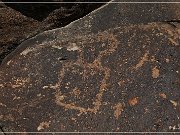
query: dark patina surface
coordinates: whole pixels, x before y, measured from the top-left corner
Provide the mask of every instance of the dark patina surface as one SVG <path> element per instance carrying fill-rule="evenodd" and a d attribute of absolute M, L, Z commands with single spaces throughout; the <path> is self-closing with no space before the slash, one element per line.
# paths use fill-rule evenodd
<path fill-rule="evenodd" d="M 127 14 L 125 18 L 129 18 L 129 23 L 123 24 L 122 19 L 116 14 L 121 9 L 121 4 L 108 4 L 102 8 L 95 11 L 89 15 L 63 28 L 45 32 L 24 42 L 12 53 L 2 62 L 0 73 L 0 121 L 4 131 L 21 131 L 28 132 L 32 131 L 75 132 L 79 131 L 82 132 L 132 132 L 178 132 L 180 127 L 179 118 L 180 109 L 179 104 L 180 91 L 179 61 L 180 26 L 178 22 L 180 18 L 178 9 L 178 5 L 172 4 L 165 7 L 161 4 L 153 5 L 160 8 L 156 9 L 164 15 L 161 20 L 157 15 L 155 11 L 152 15 L 155 19 L 143 17 L 141 20 L 136 20 L 133 16 L 139 17 L 141 12 L 138 14 Z M 104 13 L 109 8 L 107 16 L 111 14 L 119 20 L 107 19 Z M 144 10 L 147 9 L 146 5 L 141 5 Z M 101 25 L 100 21 L 104 22 Z"/>
<path fill-rule="evenodd" d="M 96 4 L 92 3 L 78 3 L 78 4 L 75 2 L 82 2 L 85 0 L 73 0 L 74 3 L 44 3 L 40 3 L 41 2 L 45 2 L 46 0 L 44 1 L 40 0 L 40 1 L 39 3 L 15 3 L 16 2 L 28 2 L 27 0 L 0 0 L 0 64 L 4 58 L 13 51 L 24 41 L 46 30 L 49 30 L 62 27 L 65 26 L 73 21 L 86 15 L 95 9 L 101 6 L 102 5 L 104 5 L 107 0 L 102 0 L 103 3 Z M 67 2 L 70 0 L 48 0 L 48 1 L 51 2 Z M 33 2 L 37 2 L 37 0 L 29 0 L 29 2 Z M 2 3 L 2 1 L 5 2 L 15 2 L 13 3 Z M 89 0 L 90 2 L 93 0 Z"/>

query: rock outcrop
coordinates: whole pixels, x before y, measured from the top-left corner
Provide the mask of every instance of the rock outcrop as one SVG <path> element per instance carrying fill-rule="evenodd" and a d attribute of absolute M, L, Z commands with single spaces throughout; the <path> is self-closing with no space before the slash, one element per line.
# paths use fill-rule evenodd
<path fill-rule="evenodd" d="M 34 31 L 39 27 L 41 23 L 33 19 L 29 18 L 14 10 L 1 3 L 0 4 L 0 62 L 11 52 L 25 39 L 26 39 L 35 34 Z"/>
<path fill-rule="evenodd" d="M 86 15 L 95 9 L 106 3 L 92 4 L 94 3 L 84 3 L 86 4 L 78 3 L 79 4 L 73 3 L 56 3 L 52 4 L 42 3 L 33 4 L 29 3 L 28 4 L 24 3 L 7 3 L 3 4 L 1 0 L 0 3 L 0 36 L 1 34 L 0 41 L 0 64 L 4 58 L 13 51 L 25 40 L 26 40 L 31 37 L 35 36 L 35 35 L 44 31 L 62 27 L 68 24 L 73 21 L 78 19 Z M 15 0 L 15 2 L 26 2 L 26 0 Z M 67 2 L 67 0 L 61 0 L 58 2 Z M 8 1 L 9 0 L 5 0 L 5 2 L 12 2 L 12 0 Z M 74 0 L 78 2 L 84 1 L 82 0 Z M 30 0 L 33 2 L 38 2 L 35 0 Z M 55 3 L 55 0 L 51 1 Z M 105 2 L 109 0 L 103 0 Z"/>
<path fill-rule="evenodd" d="M 180 92 L 179 59 L 180 27 L 179 21 L 180 17 L 179 4 L 125 4 L 109 3 L 104 6 L 94 11 L 88 15 L 62 28 L 44 32 L 30 39 L 25 41 L 12 53 L 4 60 L 1 66 L 0 77 L 0 118 L 2 125 L 3 131 L 22 132 L 31 132 L 35 131 L 44 132 L 142 132 L 175 132 L 179 131 L 179 102 Z"/>

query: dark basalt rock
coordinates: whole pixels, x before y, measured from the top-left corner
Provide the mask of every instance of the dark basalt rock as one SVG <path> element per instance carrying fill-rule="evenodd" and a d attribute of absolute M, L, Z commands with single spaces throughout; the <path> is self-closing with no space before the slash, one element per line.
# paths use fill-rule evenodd
<path fill-rule="evenodd" d="M 2 61 L 6 56 L 17 48 L 17 46 L 25 40 L 33 36 L 46 30 L 63 27 L 64 26 L 75 20 L 80 18 L 86 15 L 95 9 L 103 5 L 103 3 L 97 4 L 89 3 L 85 4 L 67 3 L 52 4 L 34 3 L 33 4 L 29 3 L 27 4 L 23 3 L 6 3 L 4 4 L 0 3 L 0 36 L 1 34 L 0 41 L 0 64 Z M 28 2 L 25 0 L 17 0 L 15 2 Z M 3 2 L 13 2 L 12 0 L 6 0 Z M 35 0 L 29 0 L 32 2 L 38 2 Z M 59 0 L 62 2 L 68 2 L 65 0 Z M 75 2 L 80 1 L 78 0 L 73 1 Z M 55 0 L 51 1 L 55 3 Z M 108 0 L 102 0 L 105 2 Z"/>
<path fill-rule="evenodd" d="M 73 131 L 96 132 L 132 132 L 130 131 L 139 132 L 179 132 L 179 99 L 180 95 L 179 60 L 180 26 L 178 20 L 180 19 L 178 5 L 174 4 L 166 5 L 168 4 L 142 4 L 141 6 L 137 4 L 109 4 L 103 7 L 63 28 L 44 32 L 24 42 L 2 62 L 0 76 L 0 118 L 2 125 L 4 131 L 21 131 L 26 132 L 37 131 L 44 132 L 48 131 L 55 132 L 69 132 Z M 127 9 L 141 7 L 135 12 Z M 127 21 L 124 23 L 123 18 Z M 153 10 L 153 12 L 146 12 Z"/>
<path fill-rule="evenodd" d="M 1 3 L 0 4 L 0 64 L 4 57 L 6 56 L 11 52 L 25 39 L 26 39 L 32 35 L 34 35 L 34 31 L 39 27 L 41 23 L 35 20 L 22 15 L 22 14 L 8 7 Z"/>
<path fill-rule="evenodd" d="M 6 3 L 6 5 L 20 12 L 24 15 L 32 18 L 39 21 L 42 21 L 47 18 L 47 16 L 55 10 L 60 9 L 68 10 L 72 12 L 74 10 L 75 12 L 79 10 L 80 10 L 79 15 L 75 15 L 78 16 L 83 16 L 97 8 L 101 6 L 103 4 L 99 3 L 94 4 L 92 3 L 76 3 L 79 2 L 99 2 L 97 1 L 103 2 L 105 3 L 109 1 L 109 0 L 72 0 L 40 0 L 40 2 L 38 3 L 27 3 L 29 4 L 23 3 Z M 3 0 L 1 1 L 8 2 L 39 2 L 36 0 Z M 51 3 L 39 3 L 41 2 L 53 2 Z M 61 3 L 54 3 L 56 2 L 63 2 Z M 73 2 L 71 3 L 65 3 L 67 2 Z M 61 12 L 63 11 L 60 11 L 61 15 L 62 13 Z M 56 15 L 59 16 L 61 16 L 60 15 Z"/>

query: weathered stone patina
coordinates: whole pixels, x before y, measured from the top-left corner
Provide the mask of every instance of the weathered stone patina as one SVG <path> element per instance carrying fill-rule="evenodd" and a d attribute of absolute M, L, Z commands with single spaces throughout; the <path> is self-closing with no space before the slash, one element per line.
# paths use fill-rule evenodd
<path fill-rule="evenodd" d="M 21 44 L 19 48 L 5 59 L 1 65 L 0 78 L 0 119 L 3 125 L 5 131 L 22 131 L 26 132 L 35 131 L 72 132 L 70 131 L 101 132 L 114 132 L 119 131 L 123 132 L 132 131 L 142 132 L 155 131 L 167 132 L 172 131 L 179 131 L 179 99 L 180 95 L 179 60 L 180 26 L 177 20 L 180 18 L 176 9 L 169 8 L 168 12 L 172 10 L 171 14 L 167 14 L 173 21 L 168 22 L 168 17 L 164 20 L 151 19 L 144 23 L 131 20 L 136 14 L 128 18 L 130 22 L 123 26 L 121 18 L 114 22 L 110 19 L 108 24 L 99 24 L 100 28 L 96 27 L 100 20 L 97 16 L 102 16 L 107 10 L 109 6 L 113 9 L 107 14 L 117 17 L 114 13 L 121 4 L 113 5 L 108 3 L 107 5 L 91 14 L 71 24 L 64 28 L 45 32 Z M 92 16 L 96 16 L 96 23 L 92 25 L 87 23 L 91 21 Z M 148 8 L 141 5 L 144 10 Z M 101 17 L 102 21 L 108 19 Z M 167 8 L 163 7 L 161 11 Z M 161 4 L 155 6 L 161 6 Z"/>

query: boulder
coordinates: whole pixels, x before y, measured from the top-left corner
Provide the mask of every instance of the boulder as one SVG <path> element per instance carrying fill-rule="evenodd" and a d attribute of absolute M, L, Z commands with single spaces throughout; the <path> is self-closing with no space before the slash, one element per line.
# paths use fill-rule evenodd
<path fill-rule="evenodd" d="M 7 0 L 6 1 L 2 0 L 0 4 L 0 26 L 1 24 L 0 31 L 1 36 L 0 41 L 0 64 L 4 58 L 13 51 L 17 48 L 17 46 L 25 40 L 33 36 L 46 30 L 50 30 L 55 28 L 59 28 L 64 26 L 75 20 L 80 18 L 86 15 L 95 9 L 106 3 L 109 0 L 102 0 L 105 2 L 103 3 L 96 4 L 90 3 L 84 3 L 86 4 L 78 3 L 79 4 L 73 3 L 54 3 L 50 4 L 44 3 L 27 3 L 29 4 L 23 3 L 16 3 L 19 2 L 28 2 L 25 0 L 14 0 L 16 1 L 9 0 L 11 1 Z M 52 0 L 52 2 L 69 2 L 66 0 Z M 5 2 L 17 2 L 15 3 L 7 3 L 3 4 L 2 1 Z M 73 2 L 80 2 L 84 0 L 82 0 L 76 0 Z M 32 0 L 29 2 L 37 2 L 36 0 Z"/>
<path fill-rule="evenodd" d="M 31 18 L 29 18 L 14 10 L 1 3 L 0 4 L 0 63 L 1 63 L 3 59 L 19 45 L 23 40 L 28 38 L 35 34 L 36 29 L 40 26 L 41 23 Z"/>
<path fill-rule="evenodd" d="M 179 131 L 179 99 L 180 95 L 179 90 L 179 62 L 180 25 L 179 22 L 180 17 L 178 8 L 179 4 L 131 4 L 109 3 L 94 11 L 88 15 L 62 28 L 44 32 L 24 42 L 12 53 L 5 59 L 1 65 L 0 76 L 0 119 L 3 131 L 18 132 L 133 132 L 175 132 Z"/>

